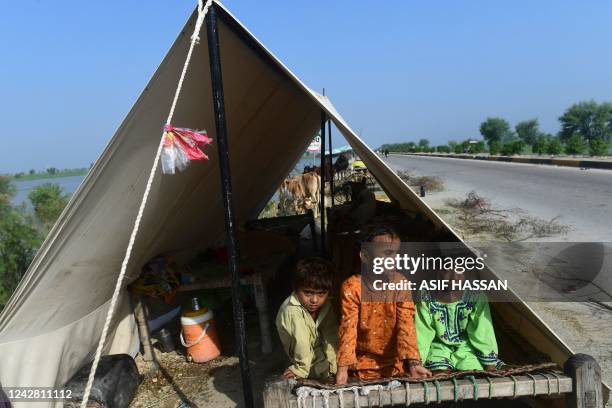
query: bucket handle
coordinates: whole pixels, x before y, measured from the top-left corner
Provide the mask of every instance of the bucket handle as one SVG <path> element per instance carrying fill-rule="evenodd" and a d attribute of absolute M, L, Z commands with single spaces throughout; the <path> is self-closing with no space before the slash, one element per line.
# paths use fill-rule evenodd
<path fill-rule="evenodd" d="M 180 336 L 181 343 L 184 347 L 188 348 L 196 345 L 203 339 L 207 332 L 210 326 L 209 322 L 206 322 L 204 329 L 199 336 L 193 343 L 189 344 L 185 343 L 184 336 L 183 337 L 183 332 L 181 329 Z"/>

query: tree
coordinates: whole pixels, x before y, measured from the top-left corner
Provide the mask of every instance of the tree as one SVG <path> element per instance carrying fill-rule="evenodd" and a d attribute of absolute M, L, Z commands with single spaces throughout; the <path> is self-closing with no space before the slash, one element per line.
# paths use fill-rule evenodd
<path fill-rule="evenodd" d="M 28 195 L 29 198 L 34 208 L 35 215 L 44 225 L 48 227 L 52 226 L 59 216 L 61 212 L 67 203 L 68 199 L 68 195 L 63 193 L 62 189 L 58 184 L 50 183 L 44 183 L 34 188 Z"/>
<path fill-rule="evenodd" d="M 419 140 L 418 145 L 419 151 L 421 151 L 425 152 L 429 150 L 429 147 L 430 143 L 428 139 L 423 138 Z"/>
<path fill-rule="evenodd" d="M 408 143 L 403 143 L 402 142 L 400 151 L 405 152 L 411 152 L 413 153 L 417 151 L 417 147 L 415 143 L 413 142 L 406 142 Z"/>
<path fill-rule="evenodd" d="M 14 185 L 8 177 L 0 175 L 0 211 L 2 208 L 10 206 L 10 202 L 16 191 L 16 189 Z"/>
<path fill-rule="evenodd" d="M 589 154 L 592 156 L 603 156 L 607 154 L 609 143 L 600 138 L 594 138 L 589 141 Z"/>
<path fill-rule="evenodd" d="M 442 153 L 450 153 L 451 150 L 449 146 L 447 145 L 440 145 L 436 147 L 436 151 Z"/>
<path fill-rule="evenodd" d="M 14 291 L 27 269 L 36 252 L 42 238 L 24 217 L 21 213 L 11 209 L 4 212 L 0 218 L 0 284 L 3 288 L 0 291 L 5 298 L 0 300 L 0 307 L 4 305 L 8 297 Z"/>
<path fill-rule="evenodd" d="M 551 155 L 558 155 L 561 153 L 562 149 L 562 145 L 560 139 L 557 137 L 552 137 L 548 142 L 547 149 L 547 153 Z"/>
<path fill-rule="evenodd" d="M 53 167 L 47 169 L 47 173 L 51 175 L 55 175 L 58 171 L 58 169 Z"/>
<path fill-rule="evenodd" d="M 532 145 L 535 143 L 536 139 L 540 133 L 539 128 L 539 124 L 538 119 L 532 119 L 520 122 L 515 126 L 516 133 L 519 139 L 523 141 L 526 145 Z"/>
<path fill-rule="evenodd" d="M 32 259 L 40 242 L 40 237 L 37 231 L 31 226 L 31 222 L 11 205 L 10 201 L 15 192 L 15 187 L 7 177 L 0 176 L 0 310 L 16 287 Z"/>
<path fill-rule="evenodd" d="M 490 142 L 490 144 L 489 151 L 490 155 L 497 155 L 500 153 L 501 147 L 501 141 L 497 140 Z"/>
<path fill-rule="evenodd" d="M 34 169 L 30 169 L 29 172 L 30 175 L 34 175 L 35 174 L 35 170 Z"/>
<path fill-rule="evenodd" d="M 510 125 L 505 119 L 497 117 L 488 117 L 485 121 L 481 123 L 480 128 L 480 132 L 483 137 L 487 142 L 490 148 L 493 142 L 505 140 L 512 137 L 512 133 Z"/>
<path fill-rule="evenodd" d="M 508 141 L 503 144 L 501 148 L 501 151 L 502 155 L 508 156 L 520 154 L 522 152 L 524 145 L 522 140 L 514 140 L 512 141 Z"/>
<path fill-rule="evenodd" d="M 577 103 L 568 108 L 559 119 L 561 123 L 561 129 L 558 135 L 562 141 L 568 141 L 573 135 L 578 134 L 584 141 L 588 142 L 593 139 L 601 139 L 608 142 L 612 139 L 612 103 L 606 102 L 599 104 L 592 100 Z"/>
<path fill-rule="evenodd" d="M 475 154 L 481 153 L 485 151 L 485 146 L 484 141 L 477 141 L 469 139 L 463 142 L 464 147 L 464 151 L 467 151 L 468 153 Z"/>
<path fill-rule="evenodd" d="M 549 141 L 551 138 L 551 136 L 546 134 L 541 134 L 539 135 L 538 135 L 534 142 L 532 146 L 532 152 L 539 155 L 546 153 Z"/>
<path fill-rule="evenodd" d="M 566 154 L 580 154 L 584 152 L 586 148 L 586 146 L 581 136 L 576 133 L 567 139 L 565 149 Z"/>

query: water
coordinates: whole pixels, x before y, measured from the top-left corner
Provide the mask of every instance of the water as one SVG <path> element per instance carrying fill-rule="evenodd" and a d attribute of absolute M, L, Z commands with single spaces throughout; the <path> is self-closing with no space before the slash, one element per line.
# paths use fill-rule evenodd
<path fill-rule="evenodd" d="M 12 202 L 15 205 L 19 205 L 25 202 L 29 206 L 28 194 L 35 187 L 45 183 L 52 183 L 59 184 L 65 193 L 70 194 L 74 193 L 83 180 L 85 176 L 70 176 L 68 177 L 62 177 L 46 179 L 16 181 L 12 181 L 17 190 Z M 301 174 L 304 167 L 313 165 L 313 158 L 301 158 L 291 173 L 291 175 Z M 316 158 L 314 165 L 320 166 L 320 159 Z"/>
<path fill-rule="evenodd" d="M 46 179 L 15 181 L 13 183 L 17 190 L 15 195 L 12 200 L 13 205 L 19 205 L 24 203 L 29 206 L 28 194 L 33 188 L 46 183 L 50 183 L 59 184 L 62 188 L 64 193 L 70 194 L 74 193 L 83 180 L 85 176 L 81 175 L 82 176 L 76 176 L 62 177 Z"/>

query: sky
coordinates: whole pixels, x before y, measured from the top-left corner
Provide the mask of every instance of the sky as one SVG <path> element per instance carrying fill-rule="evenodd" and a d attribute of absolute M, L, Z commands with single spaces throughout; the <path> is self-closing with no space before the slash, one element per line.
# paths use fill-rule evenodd
<path fill-rule="evenodd" d="M 434 145 L 479 136 L 479 124 L 489 116 L 501 116 L 513 125 L 522 120 L 538 117 L 543 131 L 556 133 L 559 128 L 558 118 L 570 104 L 584 100 L 612 101 L 612 1 L 501 1 L 468 0 L 462 1 L 354 1 L 336 0 L 286 1 L 225 0 L 224 4 L 273 52 L 311 88 L 320 91 L 324 88 L 341 114 L 370 146 L 428 138 Z M 86 167 L 96 159 L 156 69 L 197 2 L 186 0 L 111 0 L 92 2 L 69 0 L 4 1 L 0 27 L 0 91 L 0 110 L 4 127 L 0 157 L 0 174 L 34 169 Z M 333 145 L 345 144 L 338 138 Z"/>

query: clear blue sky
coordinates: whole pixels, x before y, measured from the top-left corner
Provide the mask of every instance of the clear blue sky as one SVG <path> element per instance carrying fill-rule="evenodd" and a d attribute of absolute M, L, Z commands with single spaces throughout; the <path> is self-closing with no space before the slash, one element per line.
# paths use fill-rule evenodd
<path fill-rule="evenodd" d="M 544 131 L 557 132 L 559 115 L 572 103 L 587 99 L 612 100 L 612 1 L 384 1 L 279 1 L 225 0 L 225 4 L 261 40 L 313 89 L 325 88 L 341 113 L 371 146 L 426 137 L 436 144 L 478 136 L 478 124 L 488 116 L 501 116 L 513 123 L 536 116 Z M 0 173 L 51 167 L 62 168 L 88 166 L 97 157 L 151 76 L 193 8 L 196 1 L 178 0 L 117 1 L 22 0 L 4 3 L 0 37 L 0 51 L 3 56 L 0 66 L 0 109 L 4 126 L 0 154 Z"/>

